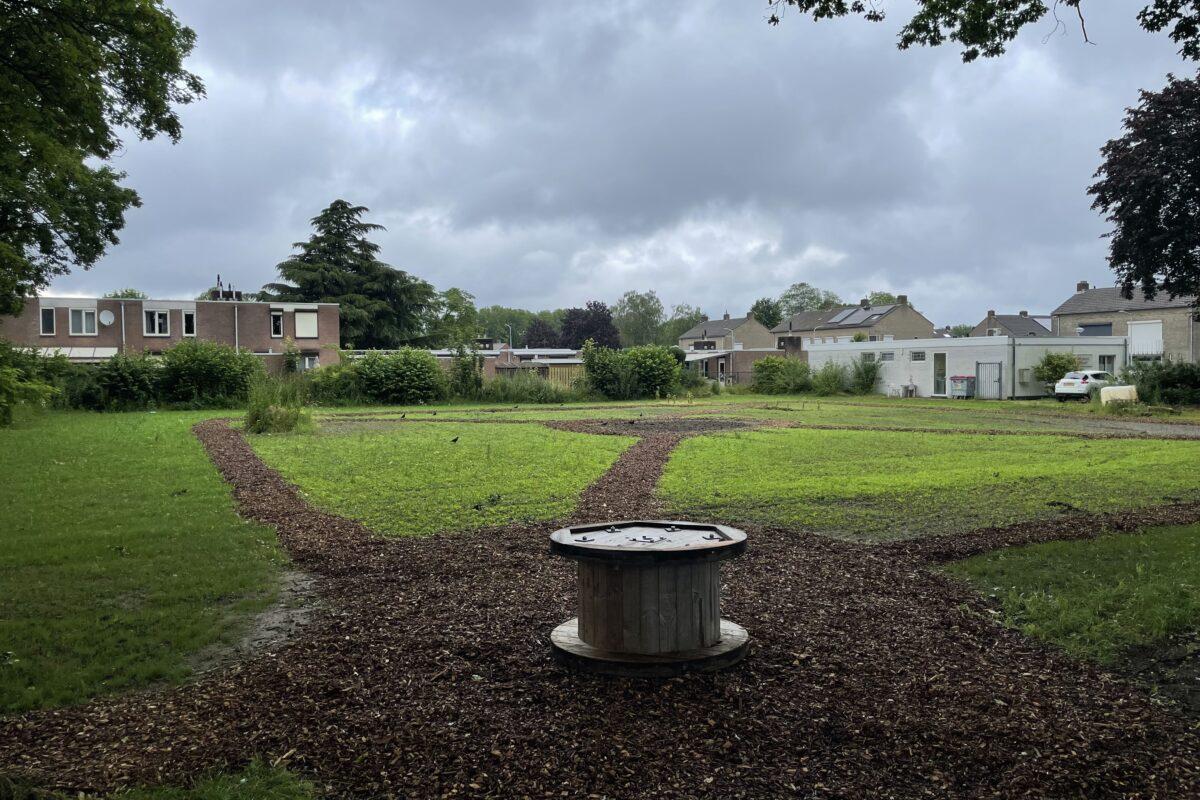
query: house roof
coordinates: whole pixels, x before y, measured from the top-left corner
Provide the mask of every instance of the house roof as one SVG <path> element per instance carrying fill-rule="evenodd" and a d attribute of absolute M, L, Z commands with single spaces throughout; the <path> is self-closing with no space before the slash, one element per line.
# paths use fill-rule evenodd
<path fill-rule="evenodd" d="M 994 319 L 1012 334 L 1018 336 L 1050 336 L 1050 331 L 1035 318 L 1027 315 L 1023 316 L 1018 314 L 1011 315 L 1005 314 L 998 314 L 993 317 L 986 318 L 983 322 L 987 323 Z"/>
<path fill-rule="evenodd" d="M 772 329 L 772 333 L 785 333 L 799 331 L 873 327 L 885 316 L 899 306 L 899 303 L 864 307 L 860 305 L 839 307 L 831 309 L 799 312 Z"/>
<path fill-rule="evenodd" d="M 1078 292 L 1064 302 L 1053 311 L 1052 315 L 1126 311 L 1150 309 L 1185 307 L 1190 306 L 1196 301 L 1196 297 L 1182 296 L 1171 298 L 1164 292 L 1157 294 L 1154 299 L 1148 300 L 1136 289 L 1132 299 L 1123 298 L 1120 287 L 1100 287 Z"/>
<path fill-rule="evenodd" d="M 725 319 L 710 320 L 699 323 L 682 334 L 679 338 L 683 339 L 713 336 L 723 336 L 728 335 L 748 321 L 752 317 L 741 317 Z"/>

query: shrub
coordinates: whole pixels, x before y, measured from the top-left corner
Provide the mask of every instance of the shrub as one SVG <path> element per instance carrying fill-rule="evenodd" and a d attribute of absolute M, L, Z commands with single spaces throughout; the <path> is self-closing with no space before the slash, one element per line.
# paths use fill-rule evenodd
<path fill-rule="evenodd" d="M 465 399 L 478 399 L 483 386 L 482 370 L 483 366 L 483 358 L 476 353 L 468 350 L 460 344 L 451 360 L 448 377 L 449 383 L 449 391 L 453 396 Z"/>
<path fill-rule="evenodd" d="M 292 339 L 289 338 L 284 340 L 282 367 L 282 371 L 286 374 L 297 374 L 300 370 L 300 362 L 301 354 L 295 343 Z"/>
<path fill-rule="evenodd" d="M 621 351 L 597 346 L 589 340 L 584 346 L 583 353 L 585 372 L 590 388 L 595 392 L 609 399 L 623 400 L 645 397 L 664 397 L 676 392 L 679 384 L 679 362 L 668 348 L 656 345 L 644 345 Z"/>
<path fill-rule="evenodd" d="M 487 402 L 508 403 L 531 403 L 535 404 L 556 403 L 563 403 L 581 399 L 581 392 L 562 388 L 534 374 L 532 370 L 521 370 L 511 377 L 500 377 L 484 382 L 478 395 L 480 399 Z"/>
<path fill-rule="evenodd" d="M 308 382 L 309 398 L 316 404 L 329 406 L 361 404 L 364 398 L 359 385 L 359 375 L 355 362 L 345 360 L 340 363 L 322 366 L 304 373 Z"/>
<path fill-rule="evenodd" d="M 812 387 L 812 376 L 810 366 L 804 361 L 776 356 L 770 356 L 757 360 L 752 366 L 752 383 L 753 391 L 765 394 L 791 394 L 809 391 Z"/>
<path fill-rule="evenodd" d="M 305 381 L 300 377 L 292 375 L 277 377 L 259 374 L 251 382 L 248 393 L 247 411 L 245 419 L 245 429 L 251 433 L 287 433 L 310 423 L 310 417 L 303 407 L 307 398 Z"/>
<path fill-rule="evenodd" d="M 1033 374 L 1036 380 L 1047 385 L 1048 389 L 1066 374 L 1079 369 L 1079 359 L 1075 354 L 1058 352 L 1047 352 L 1033 368 Z"/>
<path fill-rule="evenodd" d="M 387 354 L 371 353 L 357 362 L 357 369 L 360 388 L 367 399 L 377 402 L 405 404 L 426 403 L 444 399 L 448 396 L 448 382 L 444 371 L 435 357 L 427 351 L 405 348 L 394 353 Z"/>
<path fill-rule="evenodd" d="M 836 362 L 828 361 L 821 368 L 812 373 L 812 388 L 818 395 L 829 396 L 838 394 L 845 390 L 848 383 L 849 375 L 846 366 Z"/>
<path fill-rule="evenodd" d="M 99 396 L 96 407 L 113 410 L 139 410 L 154 406 L 158 396 L 160 363 L 143 355 L 132 356 L 119 354 L 100 364 L 93 372 L 91 376 Z M 89 407 L 85 395 L 72 400 L 72 405 L 79 407 Z M 72 391 L 88 391 L 80 381 Z"/>
<path fill-rule="evenodd" d="M 165 402 L 184 404 L 194 407 L 235 405 L 246 399 L 251 380 L 262 373 L 262 364 L 252 353 L 238 351 L 227 345 L 201 340 L 183 341 L 164 351 L 161 357 L 160 395 Z"/>
<path fill-rule="evenodd" d="M 0 340 L 0 427 L 11 424 L 15 407 L 21 404 L 43 406 L 58 392 L 48 379 L 57 365 L 42 363 L 52 360 L 41 357 L 36 351 L 16 348 L 6 341 Z"/>
<path fill-rule="evenodd" d="M 1200 365 L 1184 362 L 1136 362 L 1126 370 L 1124 377 L 1126 381 L 1136 386 L 1139 398 L 1143 402 L 1151 404 L 1184 405 L 1200 405 Z"/>
<path fill-rule="evenodd" d="M 855 394 L 864 395 L 874 392 L 882 371 L 882 363 L 875 360 L 870 360 L 860 357 L 852 363 L 849 379 L 849 390 Z"/>
<path fill-rule="evenodd" d="M 86 364 L 67 364 L 65 369 L 58 372 L 51 382 L 58 390 L 51 402 L 52 406 L 58 408 L 80 409 L 100 411 L 105 408 L 103 392 L 98 377 L 102 365 Z"/>

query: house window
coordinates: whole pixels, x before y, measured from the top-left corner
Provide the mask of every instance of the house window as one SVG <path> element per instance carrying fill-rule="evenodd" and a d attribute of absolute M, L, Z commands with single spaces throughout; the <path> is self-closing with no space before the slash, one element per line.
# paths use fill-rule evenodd
<path fill-rule="evenodd" d="M 319 356 L 315 355 L 304 355 L 302 358 L 302 370 L 306 371 L 315 368 L 319 366 Z"/>
<path fill-rule="evenodd" d="M 169 325 L 169 312 L 165 310 L 144 310 L 144 336 L 168 336 L 170 332 Z"/>
<path fill-rule="evenodd" d="M 693 350 L 716 350 L 716 345 L 715 341 L 697 341 L 693 343 Z"/>
<path fill-rule="evenodd" d="M 194 311 L 184 311 L 182 315 L 183 319 L 183 336 L 188 337 L 194 337 L 196 334 L 196 316 Z"/>
<path fill-rule="evenodd" d="M 75 336 L 89 336 L 96 335 L 96 309 L 71 309 L 69 317 L 70 321 L 69 328 L 70 335 Z"/>
<path fill-rule="evenodd" d="M 910 355 L 911 361 L 918 362 L 922 362 L 926 360 L 926 355 L 925 351 L 912 351 Z"/>
<path fill-rule="evenodd" d="M 283 320 L 283 311 L 272 311 L 270 321 L 270 335 L 274 338 L 282 338 L 284 329 Z"/>
<path fill-rule="evenodd" d="M 52 336 L 56 334 L 55 308 L 42 308 L 40 311 L 40 334 L 44 336 Z"/>
<path fill-rule="evenodd" d="M 865 352 L 861 354 L 861 360 L 865 362 L 874 362 L 876 359 L 876 354 L 872 352 Z"/>
<path fill-rule="evenodd" d="M 1116 360 L 1116 356 L 1111 354 L 1107 355 L 1100 355 L 1099 358 L 1098 365 L 1100 369 L 1106 372 L 1115 374 Z"/>
<path fill-rule="evenodd" d="M 294 316 L 296 338 L 317 338 L 318 334 L 317 320 L 318 316 L 316 312 L 303 312 L 297 311 Z"/>
<path fill-rule="evenodd" d="M 873 342 L 878 341 L 878 336 L 876 335 L 869 335 L 868 337 L 868 341 Z"/>
<path fill-rule="evenodd" d="M 889 334 L 885 334 L 881 339 L 885 342 L 889 342 L 894 340 L 894 335 Z"/>
<path fill-rule="evenodd" d="M 1002 335 L 1001 329 L 995 328 L 989 328 L 987 331 L 987 336 L 998 336 Z"/>
<path fill-rule="evenodd" d="M 895 360 L 895 352 L 884 352 L 880 354 L 880 361 L 885 362 L 891 362 Z"/>
<path fill-rule="evenodd" d="M 1113 327 L 1111 323 L 1103 324 L 1086 324 L 1080 326 L 1081 330 L 1079 335 L 1084 336 L 1111 336 Z"/>

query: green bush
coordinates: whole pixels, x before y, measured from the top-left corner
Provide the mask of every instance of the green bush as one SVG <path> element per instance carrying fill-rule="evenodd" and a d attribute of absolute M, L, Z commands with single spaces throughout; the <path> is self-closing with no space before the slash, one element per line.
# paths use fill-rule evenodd
<path fill-rule="evenodd" d="M 312 421 L 304 408 L 307 397 L 305 380 L 297 375 L 286 375 L 278 377 L 259 374 L 250 383 L 244 429 L 251 433 L 284 433 L 291 432 L 302 426 L 307 426 Z"/>
<path fill-rule="evenodd" d="M 812 388 L 818 395 L 827 396 L 835 395 L 845 391 L 849 381 L 849 374 L 845 365 L 832 361 L 828 361 L 821 368 L 812 373 Z"/>
<path fill-rule="evenodd" d="M 56 362 L 52 364 L 45 363 L 53 360 L 41 357 L 36 351 L 14 347 L 6 341 L 0 340 L 0 426 L 6 426 L 12 423 L 15 406 L 23 404 L 44 407 L 59 391 L 51 384 L 52 373 L 60 365 Z M 67 360 L 59 358 L 64 365 Z"/>
<path fill-rule="evenodd" d="M 583 353 L 585 372 L 591 390 L 609 399 L 624 400 L 630 399 L 669 396 L 678 390 L 680 378 L 680 368 L 678 360 L 669 348 L 657 345 L 645 345 L 621 350 L 599 347 L 589 340 L 584 346 Z"/>
<path fill-rule="evenodd" d="M 810 391 L 812 387 L 812 376 L 810 366 L 804 361 L 776 356 L 770 356 L 757 360 L 752 366 L 752 385 L 754 392 L 766 394 L 792 394 Z"/>
<path fill-rule="evenodd" d="M 451 360 L 448 377 L 450 394 L 455 397 L 466 399 L 478 399 L 483 387 L 483 361 L 482 357 L 460 345 Z"/>
<path fill-rule="evenodd" d="M 434 355 L 424 350 L 405 348 L 394 353 L 385 354 L 371 353 L 357 362 L 359 385 L 365 397 L 374 402 L 401 404 L 427 403 L 445 399 L 449 393 L 447 376 Z"/>
<path fill-rule="evenodd" d="M 874 392 L 882 372 L 882 363 L 873 359 L 869 360 L 861 356 L 852 363 L 849 380 L 849 389 L 853 394 L 864 395 Z"/>
<path fill-rule="evenodd" d="M 251 353 L 237 350 L 227 345 L 201 340 L 183 341 L 162 353 L 159 377 L 160 396 L 165 402 L 187 405 L 191 407 L 216 407 L 237 405 L 246 399 L 251 381 L 263 371 L 261 361 Z"/>
<path fill-rule="evenodd" d="M 362 403 L 365 399 L 359 385 L 359 376 L 356 363 L 344 359 L 341 363 L 322 366 L 304 373 L 309 385 L 309 396 L 312 402 L 323 406 L 357 405 Z"/>
<path fill-rule="evenodd" d="M 1079 369 L 1079 359 L 1075 354 L 1058 352 L 1047 352 L 1033 368 L 1033 374 L 1036 380 L 1047 385 L 1048 390 L 1052 390 L 1052 386 L 1066 374 Z"/>
<path fill-rule="evenodd" d="M 532 370 L 519 370 L 513 377 L 500 377 L 484 382 L 479 393 L 479 398 L 485 402 L 545 404 L 570 402 L 584 398 L 582 392 L 562 388 L 534 374 Z"/>
<path fill-rule="evenodd" d="M 157 403 L 161 365 L 157 360 L 141 355 L 133 356 L 118 354 L 89 371 L 99 395 L 96 405 L 92 406 L 86 396 L 81 394 L 72 400 L 73 407 L 97 407 L 112 410 L 140 410 L 152 407 Z M 73 392 L 88 392 L 82 378 L 77 378 Z"/>
<path fill-rule="evenodd" d="M 1124 377 L 1126 381 L 1133 384 L 1137 389 L 1139 398 L 1143 403 L 1173 405 L 1200 405 L 1200 365 L 1184 362 L 1139 361 L 1130 366 L 1126 371 Z"/>

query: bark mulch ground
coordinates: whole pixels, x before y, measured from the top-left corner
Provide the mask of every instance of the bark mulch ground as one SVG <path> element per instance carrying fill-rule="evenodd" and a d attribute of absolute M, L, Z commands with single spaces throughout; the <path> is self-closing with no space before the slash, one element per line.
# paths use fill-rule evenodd
<path fill-rule="evenodd" d="M 724 615 L 750 629 L 755 647 L 745 662 L 725 672 L 655 682 L 566 673 L 550 660 L 549 629 L 574 613 L 574 569 L 546 552 L 551 523 L 481 533 L 379 541 L 353 523 L 314 511 L 256 457 L 239 435 L 214 422 L 197 431 L 234 490 L 243 513 L 273 524 L 297 562 L 315 575 L 329 610 L 288 645 L 188 686 L 105 699 L 77 708 L 37 712 L 0 721 L 0 770 L 20 770 L 58 786 L 99 790 L 133 782 L 181 782 L 221 764 L 237 765 L 256 754 L 279 758 L 344 796 L 841 797 L 1186 797 L 1200 794 L 1200 739 L 1186 719 L 1153 705 L 1145 693 L 1105 672 L 1067 659 L 996 624 L 987 604 L 964 587 L 922 567 L 927 559 L 952 556 L 949 550 L 860 546 L 777 529 L 752 528 L 748 555 L 727 565 Z M 631 447 L 613 469 L 622 481 L 603 480 L 585 494 L 580 517 L 624 516 L 642 508 L 676 433 Z M 989 534 L 963 538 L 980 545 Z"/>

